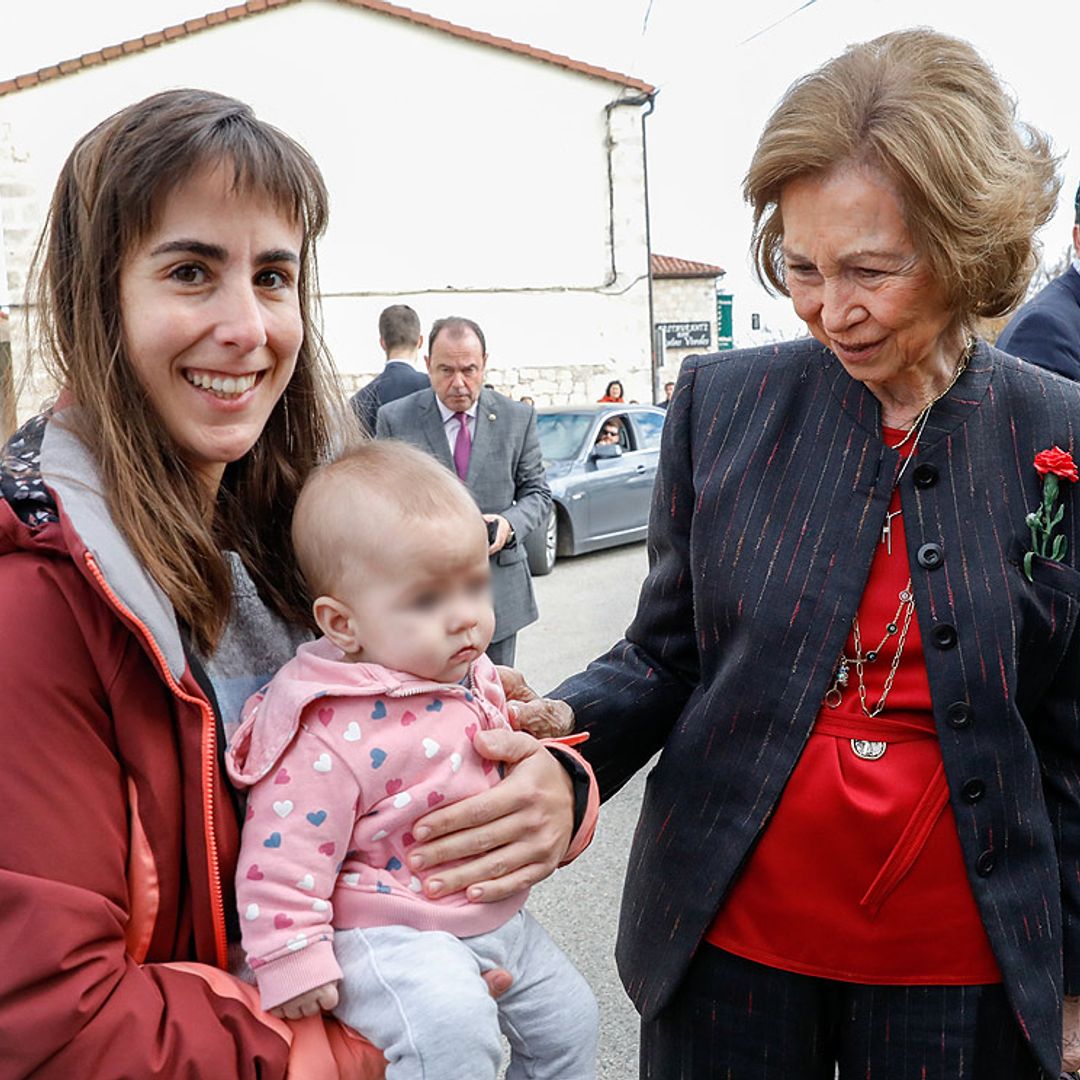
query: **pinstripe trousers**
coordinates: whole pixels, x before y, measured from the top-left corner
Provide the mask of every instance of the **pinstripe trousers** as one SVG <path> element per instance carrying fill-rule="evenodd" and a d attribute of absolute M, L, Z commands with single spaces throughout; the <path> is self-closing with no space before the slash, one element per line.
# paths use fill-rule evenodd
<path fill-rule="evenodd" d="M 1046 1080 L 1027 1047 L 1001 985 L 955 986 L 869 986 L 809 977 L 763 966 L 708 945 L 701 946 L 676 994 L 655 1020 L 641 1024 L 640 1080 L 835 1080 L 977 1080 Z"/>

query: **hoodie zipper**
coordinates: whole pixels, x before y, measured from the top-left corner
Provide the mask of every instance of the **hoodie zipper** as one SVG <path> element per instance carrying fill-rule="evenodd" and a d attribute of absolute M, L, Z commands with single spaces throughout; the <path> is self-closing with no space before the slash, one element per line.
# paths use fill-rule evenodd
<path fill-rule="evenodd" d="M 228 948 L 220 865 L 215 832 L 215 810 L 213 796 L 217 748 L 216 718 L 208 701 L 187 693 L 175 680 L 160 647 L 146 625 L 125 606 L 107 582 L 92 553 L 87 550 L 83 555 L 91 575 L 114 609 L 137 628 L 147 644 L 171 692 L 180 700 L 198 707 L 202 718 L 200 746 L 201 759 L 202 801 L 209 891 L 217 965 L 224 970 L 228 967 Z"/>
<path fill-rule="evenodd" d="M 387 690 L 382 692 L 382 696 L 395 699 L 431 694 L 453 692 L 457 689 L 465 689 L 470 693 L 475 704 L 484 730 L 493 730 L 494 726 L 488 717 L 486 708 L 481 703 L 482 695 L 476 686 L 474 664 L 470 664 L 468 675 L 469 683 L 467 688 L 463 688 L 461 683 L 452 684 L 433 682 L 429 682 L 418 687 L 407 689 Z M 365 696 L 380 696 L 377 694 Z"/>

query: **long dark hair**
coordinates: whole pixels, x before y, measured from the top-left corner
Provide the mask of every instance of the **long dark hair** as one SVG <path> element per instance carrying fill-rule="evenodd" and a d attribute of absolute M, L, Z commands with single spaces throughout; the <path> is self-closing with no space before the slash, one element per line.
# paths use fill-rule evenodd
<path fill-rule="evenodd" d="M 97 460 L 110 513 L 143 564 L 165 592 L 200 652 L 212 652 L 228 619 L 232 585 L 225 549 L 237 551 L 265 601 L 286 619 L 311 625 L 310 609 L 288 540 L 292 511 L 302 482 L 337 439 L 336 404 L 342 399 L 314 317 L 317 275 L 314 244 L 327 225 L 328 196 L 318 167 L 302 147 L 275 128 L 257 119 L 248 105 L 217 93 L 187 89 L 158 93 L 111 116 L 79 140 L 62 168 L 35 263 L 40 342 L 46 363 L 76 402 L 71 424 Z M 210 166 L 228 169 L 236 193 L 262 196 L 302 229 L 299 299 L 304 335 L 294 374 L 252 450 L 226 468 L 213 514 L 207 516 L 202 487 L 158 419 L 133 369 L 124 345 L 119 288 L 122 259 L 150 232 L 168 194 Z"/>

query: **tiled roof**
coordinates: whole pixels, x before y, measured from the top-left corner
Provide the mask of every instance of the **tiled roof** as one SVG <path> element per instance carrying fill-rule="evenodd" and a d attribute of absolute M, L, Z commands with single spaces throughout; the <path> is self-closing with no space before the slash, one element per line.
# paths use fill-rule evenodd
<path fill-rule="evenodd" d="M 654 279 L 673 278 L 715 278 L 723 275 L 727 272 L 721 267 L 715 265 L 679 258 L 655 254 L 651 254 L 650 258 L 651 274 Z"/>
<path fill-rule="evenodd" d="M 247 0 L 242 3 L 151 33 L 0 82 L 0 96 L 11 93 L 128 55 L 137 53 L 200 32 L 209 28 L 255 15 L 267 10 L 299 2 L 299 0 Z M 568 70 L 617 83 L 628 88 L 651 94 L 656 88 L 641 80 L 524 44 L 475 30 L 380 0 L 337 0 L 350 6 L 407 20 L 417 25 L 445 32 L 459 38 L 494 47 L 556 65 Z"/>

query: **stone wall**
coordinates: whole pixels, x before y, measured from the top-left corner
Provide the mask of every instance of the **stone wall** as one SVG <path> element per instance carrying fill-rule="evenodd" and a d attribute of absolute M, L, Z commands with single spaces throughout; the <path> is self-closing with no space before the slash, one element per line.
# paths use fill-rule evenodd
<path fill-rule="evenodd" d="M 710 324 L 710 344 L 705 348 L 666 348 L 660 366 L 660 387 L 666 382 L 675 380 L 682 362 L 687 356 L 717 350 L 716 287 L 716 278 L 662 278 L 653 280 L 653 323 L 706 322 Z"/>
<path fill-rule="evenodd" d="M 14 139 L 10 123 L 0 122 L 0 313 L 0 435 L 6 437 L 17 422 L 36 411 L 41 401 L 50 396 L 49 379 L 42 370 L 29 374 L 26 364 L 27 334 L 25 295 L 30 266 L 38 236 L 41 208 L 36 187 L 31 174 L 29 154 Z"/>
<path fill-rule="evenodd" d="M 511 368 L 491 364 L 488 368 L 486 382 L 505 395 L 517 400 L 524 396 L 531 396 L 537 406 L 588 403 L 598 399 L 609 380 L 621 377 L 607 365 L 593 364 Z M 375 372 L 359 374 L 341 374 L 341 381 L 349 397 L 374 377 Z M 627 389 L 632 399 L 633 393 L 629 385 Z M 648 399 L 638 398 L 644 402 Z"/>

